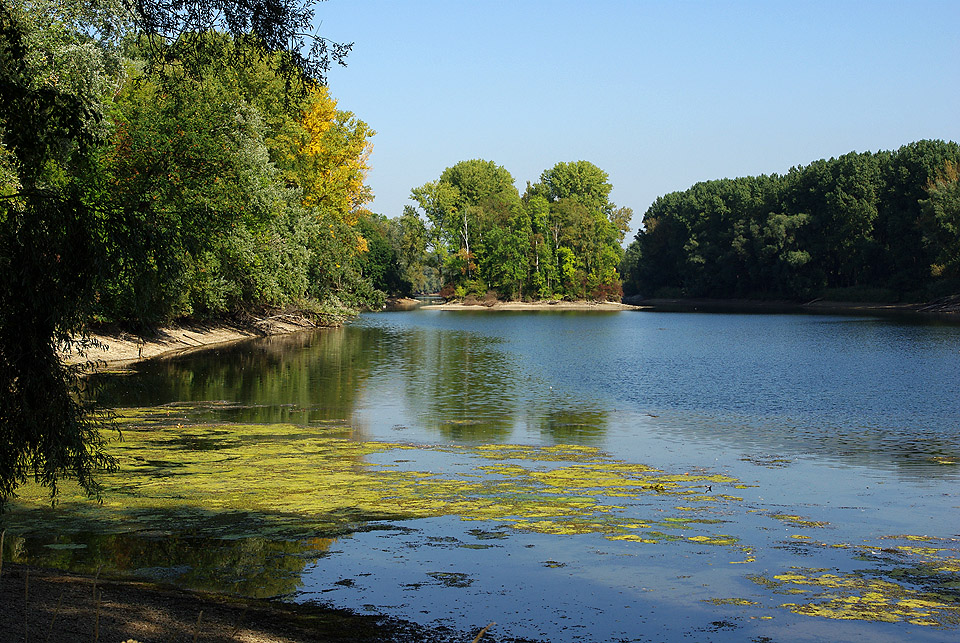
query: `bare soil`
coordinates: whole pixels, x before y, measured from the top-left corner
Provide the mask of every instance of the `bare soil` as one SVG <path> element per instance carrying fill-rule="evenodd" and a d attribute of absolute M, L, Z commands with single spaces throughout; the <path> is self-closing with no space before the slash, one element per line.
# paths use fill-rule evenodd
<path fill-rule="evenodd" d="M 471 641 L 477 633 L 460 633 L 444 629 L 431 629 L 403 621 L 376 616 L 358 615 L 344 611 L 189 591 L 145 583 L 91 577 L 5 562 L 0 573 L 0 642 L 66 642 L 83 641 L 113 643 L 136 641 L 143 643 L 226 643 L 344 643 L 358 641 L 409 642 Z M 484 642 L 493 641 L 493 637 L 485 636 Z"/>

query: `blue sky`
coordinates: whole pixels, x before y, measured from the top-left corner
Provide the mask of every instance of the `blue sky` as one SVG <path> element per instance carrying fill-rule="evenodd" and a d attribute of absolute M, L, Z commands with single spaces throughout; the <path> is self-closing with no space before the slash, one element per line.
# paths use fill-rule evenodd
<path fill-rule="evenodd" d="M 801 1 L 553 1 L 329 0 L 315 6 L 321 35 L 355 44 L 346 68 L 333 69 L 328 80 L 333 97 L 376 130 L 369 183 L 377 197 L 370 209 L 392 218 L 400 215 L 412 188 L 435 179 L 458 160 L 489 159 L 511 171 L 520 191 L 558 161 L 589 160 L 610 174 L 613 202 L 634 209 L 633 235 L 645 211 L 657 196 L 715 178 L 785 172 L 794 166 L 855 151 L 891 150 L 924 137 L 960 141 L 960 1 Z"/>

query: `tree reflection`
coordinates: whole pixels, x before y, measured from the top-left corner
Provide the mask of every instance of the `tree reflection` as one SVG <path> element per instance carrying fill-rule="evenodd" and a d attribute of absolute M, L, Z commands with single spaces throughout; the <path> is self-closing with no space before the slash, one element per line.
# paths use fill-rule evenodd
<path fill-rule="evenodd" d="M 326 554 L 335 538 L 312 538 L 300 540 L 280 540 L 258 537 L 229 540 L 205 537 L 179 532 L 156 534 L 123 533 L 113 534 L 75 533 L 52 536 L 48 533 L 27 536 L 15 536 L 6 538 L 3 557 L 11 562 L 63 569 L 91 575 L 100 573 L 125 575 L 172 583 L 192 589 L 262 598 L 286 595 L 296 591 L 304 568 Z"/>
<path fill-rule="evenodd" d="M 240 342 L 220 348 L 145 362 L 139 366 L 135 377 L 110 375 L 99 378 L 102 399 L 116 406 L 153 406 L 178 402 L 211 401 L 232 402 L 208 408 L 202 420 L 221 419 L 240 422 L 305 424 L 335 421 L 347 422 L 351 417 L 358 394 L 377 363 L 380 352 L 372 349 L 377 333 L 373 330 L 338 328 Z"/>
<path fill-rule="evenodd" d="M 568 408 L 547 410 L 545 414 L 539 417 L 541 434 L 550 437 L 555 444 L 600 444 L 607 431 L 608 413 L 599 407 L 584 407 L 575 409 Z"/>
<path fill-rule="evenodd" d="M 455 441 L 498 441 L 509 435 L 514 427 L 518 400 L 514 374 L 507 356 L 496 349 L 495 340 L 474 333 L 425 331 L 404 332 L 401 341 L 403 365 L 404 389 L 408 405 L 423 425 Z"/>

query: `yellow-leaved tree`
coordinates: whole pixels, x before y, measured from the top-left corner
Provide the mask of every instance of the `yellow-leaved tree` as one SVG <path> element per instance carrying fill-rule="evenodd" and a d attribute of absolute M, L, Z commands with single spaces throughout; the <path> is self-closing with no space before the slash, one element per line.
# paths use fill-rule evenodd
<path fill-rule="evenodd" d="M 317 210 L 320 218 L 330 217 L 342 225 L 326 226 L 342 245 L 351 248 L 353 257 L 368 250 L 366 241 L 355 228 L 364 204 L 372 200 L 372 192 L 365 182 L 369 168 L 368 161 L 373 145 L 369 139 L 376 134 L 368 124 L 358 118 L 351 112 L 338 109 L 336 100 L 331 97 L 326 87 L 316 85 L 307 95 L 299 122 L 292 123 L 276 140 L 288 183 L 297 186 L 302 192 L 303 205 Z"/>
<path fill-rule="evenodd" d="M 284 136 L 288 166 L 288 177 L 302 189 L 304 205 L 321 207 L 353 225 L 356 220 L 355 212 L 372 198 L 372 194 L 365 182 L 369 167 L 367 162 L 373 146 L 369 139 L 376 134 L 370 127 L 351 112 L 337 109 L 337 101 L 330 96 L 326 87 L 319 86 L 310 91 L 298 127 L 292 132 Z"/>

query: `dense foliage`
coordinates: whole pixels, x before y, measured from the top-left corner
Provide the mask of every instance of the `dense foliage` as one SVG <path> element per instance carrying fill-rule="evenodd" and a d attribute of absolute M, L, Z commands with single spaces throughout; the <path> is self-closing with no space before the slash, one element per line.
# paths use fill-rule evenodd
<path fill-rule="evenodd" d="M 95 491 L 94 470 L 112 463 L 102 450 L 101 432 L 77 371 L 62 365 L 59 352 L 77 345 L 92 321 L 107 321 L 140 328 L 179 318 L 291 305 L 314 310 L 326 305 L 378 305 L 383 296 L 363 273 L 368 246 L 359 224 L 371 195 L 364 183 L 373 130 L 349 112 L 342 110 L 319 82 L 331 59 L 337 62 L 349 48 L 319 40 L 311 55 L 302 54 L 299 34 L 311 15 L 305 3 L 250 3 L 219 0 L 129 2 L 125 0 L 3 0 L 0 4 L 0 430 L 0 507 L 30 475 L 55 489 L 61 475 L 74 475 L 88 491 Z"/>
<path fill-rule="evenodd" d="M 622 257 L 621 243 L 632 212 L 627 208 L 618 208 L 608 199 L 612 188 L 606 173 L 587 161 L 560 163 L 543 172 L 538 183 L 529 185 L 521 198 L 510 172 L 490 161 L 468 160 L 446 169 L 438 180 L 413 189 L 411 195 L 427 222 L 424 231 L 429 258 L 420 268 L 422 281 L 443 285 L 445 294 L 461 297 L 469 295 L 484 296 L 491 290 L 504 299 L 520 298 L 619 299 L 621 293 L 618 265 Z M 408 221 L 418 212 L 412 207 L 404 214 Z M 412 230 L 417 226 L 410 224 L 403 229 Z"/>
<path fill-rule="evenodd" d="M 882 300 L 931 298 L 960 291 L 960 188 L 958 184 L 960 145 L 939 141 L 919 141 L 893 152 L 853 153 L 795 168 L 786 174 L 701 182 L 685 191 L 663 195 L 645 212 L 642 228 L 625 254 L 624 270 L 626 292 L 655 296 L 779 298 L 831 297 Z"/>

